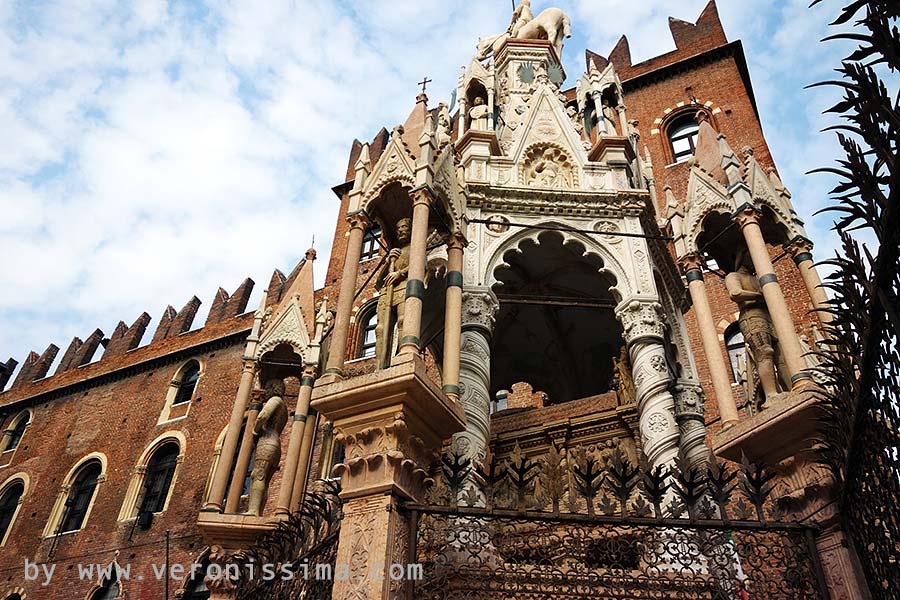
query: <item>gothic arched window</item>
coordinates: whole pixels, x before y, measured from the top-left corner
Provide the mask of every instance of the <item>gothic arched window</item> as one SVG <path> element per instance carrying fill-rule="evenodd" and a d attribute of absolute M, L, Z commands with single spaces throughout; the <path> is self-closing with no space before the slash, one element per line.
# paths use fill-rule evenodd
<path fill-rule="evenodd" d="M 379 253 L 379 241 L 382 232 L 379 226 L 376 225 L 369 228 L 365 233 L 363 239 L 360 260 L 362 262 L 377 257 Z"/>
<path fill-rule="evenodd" d="M 736 383 L 742 383 L 746 378 L 746 354 L 745 341 L 737 322 L 730 325 L 726 330 L 724 335 L 726 347 L 732 371 L 733 378 Z"/>
<path fill-rule="evenodd" d="M 65 512 L 61 527 L 60 532 L 76 531 L 82 528 L 94 496 L 102 468 L 99 461 L 91 461 L 80 470 L 75 478 L 65 503 Z"/>
<path fill-rule="evenodd" d="M 361 311 L 360 330 L 360 341 L 359 345 L 358 358 L 367 358 L 374 357 L 376 352 L 376 336 L 375 332 L 377 324 L 377 308 L 375 305 Z"/>
<path fill-rule="evenodd" d="M 4 542 L 11 528 L 24 492 L 24 485 L 23 481 L 17 479 L 11 484 L 7 486 L 0 496 L 0 545 Z"/>
<path fill-rule="evenodd" d="M 4 452 L 14 450 L 17 448 L 26 430 L 30 423 L 30 413 L 26 410 L 21 413 L 14 419 L 10 422 L 11 426 L 8 430 L 8 435 L 6 444 L 3 450 Z"/>
<path fill-rule="evenodd" d="M 681 162 L 690 158 L 694 155 L 696 149 L 696 145 L 699 129 L 699 125 L 692 114 L 684 114 L 673 121 L 668 127 L 667 132 L 673 159 L 673 162 Z"/>
<path fill-rule="evenodd" d="M 184 366 L 177 381 L 177 392 L 173 401 L 173 406 L 188 402 L 192 399 L 200 374 L 200 365 L 196 361 L 192 361 Z"/>
<path fill-rule="evenodd" d="M 150 459 L 144 480 L 143 495 L 138 513 L 156 513 L 164 510 L 175 471 L 180 450 L 176 441 L 166 443 L 157 450 Z"/>
<path fill-rule="evenodd" d="M 96 589 L 88 596 L 88 600 L 113 600 L 119 597 L 121 592 L 118 580 L 118 567 L 114 564 L 107 567 L 110 574 L 109 578 L 105 577 L 100 587 Z"/>

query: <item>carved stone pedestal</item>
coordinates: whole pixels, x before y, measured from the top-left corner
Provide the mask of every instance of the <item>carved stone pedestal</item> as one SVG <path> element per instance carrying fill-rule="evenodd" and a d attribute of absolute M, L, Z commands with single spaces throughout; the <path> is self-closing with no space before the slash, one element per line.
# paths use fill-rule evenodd
<path fill-rule="evenodd" d="M 769 465 L 774 465 L 805 450 L 811 440 L 816 438 L 818 427 L 818 418 L 820 414 L 816 406 L 820 392 L 816 387 L 810 387 L 781 394 L 766 402 L 764 409 L 756 414 L 742 420 L 738 424 L 715 435 L 712 440 L 714 454 L 733 461 L 740 462 L 744 453 L 752 462 L 763 462 Z"/>
<path fill-rule="evenodd" d="M 402 597 L 404 580 L 391 578 L 392 565 L 405 571 L 408 561 L 408 524 L 396 504 L 403 499 L 419 500 L 428 483 L 428 469 L 436 458 L 443 442 L 465 427 L 465 416 L 460 406 L 450 401 L 426 375 L 424 362 L 416 355 L 395 358 L 396 364 L 387 369 L 350 379 L 319 386 L 314 389 L 312 406 L 334 423 L 335 440 L 345 445 L 345 463 L 334 469 L 341 478 L 344 506 L 335 573 L 345 572 L 347 577 L 336 577 L 332 597 L 377 600 Z"/>

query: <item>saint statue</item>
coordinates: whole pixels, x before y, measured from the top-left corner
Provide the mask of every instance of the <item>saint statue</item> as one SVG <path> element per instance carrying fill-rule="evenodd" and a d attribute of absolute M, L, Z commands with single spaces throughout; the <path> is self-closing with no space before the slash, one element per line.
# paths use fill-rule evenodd
<path fill-rule="evenodd" d="M 507 31 L 510 35 L 511 38 L 517 38 L 522 27 L 532 21 L 534 17 L 531 8 L 531 0 L 520 0 L 519 4 L 516 7 L 512 16 L 511 23 Z"/>
<path fill-rule="evenodd" d="M 387 254 L 386 263 L 376 279 L 375 284 L 380 293 L 377 306 L 376 347 L 377 369 L 384 369 L 389 366 L 392 347 L 392 336 L 395 324 L 398 331 L 402 331 L 406 295 L 405 295 L 410 259 L 411 219 L 403 218 L 398 221 L 395 227 L 397 247 L 392 248 Z"/>
<path fill-rule="evenodd" d="M 488 130 L 488 109 L 483 98 L 479 96 L 474 99 L 473 106 L 469 111 L 470 123 L 470 129 L 479 130 Z"/>
<path fill-rule="evenodd" d="M 788 372 L 784 359 L 779 350 L 771 319 L 757 278 L 751 271 L 748 254 L 744 251 L 740 251 L 735 260 L 736 271 L 727 275 L 725 280 L 726 288 L 732 300 L 736 302 L 740 308 L 739 327 L 746 343 L 748 364 L 747 375 L 749 380 L 751 373 L 750 365 L 754 367 L 759 377 L 759 383 L 766 399 L 770 399 L 779 393 L 779 382 L 782 390 L 790 390 L 790 382 L 785 379 Z M 756 398 L 748 398 L 752 405 Z M 756 385 L 750 385 L 750 390 L 754 389 Z"/>
<path fill-rule="evenodd" d="M 438 148 L 442 147 L 451 141 L 451 122 L 447 105 L 442 102 L 439 106 L 437 125 L 437 134 Z"/>
<path fill-rule="evenodd" d="M 247 514 L 259 517 L 266 500 L 268 488 L 271 478 L 278 466 L 281 454 L 281 434 L 288 420 L 288 410 L 283 399 L 285 388 L 283 380 L 272 379 L 267 381 L 265 388 L 266 401 L 259 413 L 253 429 L 256 446 L 251 476 Z"/>
<path fill-rule="evenodd" d="M 633 379 L 627 345 L 623 344 L 618 359 L 613 358 L 613 366 L 615 377 L 618 381 L 618 387 L 620 404 L 632 404 L 636 402 L 636 394 L 635 385 Z"/>

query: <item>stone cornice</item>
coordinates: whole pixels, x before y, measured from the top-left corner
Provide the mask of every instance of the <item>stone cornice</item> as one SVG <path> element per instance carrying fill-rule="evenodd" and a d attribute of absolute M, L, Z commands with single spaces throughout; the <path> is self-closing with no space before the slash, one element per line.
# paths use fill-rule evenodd
<path fill-rule="evenodd" d="M 606 191 L 571 189 L 559 190 L 500 186 L 470 183 L 467 191 L 468 207 L 475 207 L 498 212 L 574 216 L 601 217 L 640 216 L 652 213 L 649 192 L 645 190 L 628 190 Z"/>

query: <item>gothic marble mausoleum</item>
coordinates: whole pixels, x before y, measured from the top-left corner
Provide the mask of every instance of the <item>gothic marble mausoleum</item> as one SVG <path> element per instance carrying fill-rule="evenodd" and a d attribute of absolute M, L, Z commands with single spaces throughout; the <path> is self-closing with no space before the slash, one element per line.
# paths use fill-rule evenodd
<path fill-rule="evenodd" d="M 231 295 L 220 287 L 205 324 L 195 327 L 199 298 L 161 315 L 150 341 L 143 340 L 151 316 L 72 340 L 58 361 L 58 346 L 0 366 L 0 398 L 0 599 L 223 598 L 865 598 L 854 556 L 838 524 L 830 475 L 815 460 L 816 348 L 824 344 L 825 297 L 806 232 L 766 145 L 741 43 L 726 38 L 712 1 L 694 23 L 669 19 L 676 50 L 633 65 L 625 36 L 607 57 L 586 50 L 583 73 L 566 74 L 561 60 L 572 25 L 564 11 L 520 0 L 506 31 L 478 39 L 470 62 L 461 69 L 454 104 L 429 104 L 424 86 L 405 121 L 352 144 L 345 181 L 335 186 L 337 225 L 324 289 L 313 289 L 314 249 L 287 275 L 276 269 L 257 307 L 246 310 L 253 284 L 248 278 Z M 304 564 L 333 568 L 332 576 L 267 578 L 247 566 Z M 52 581 L 30 577 L 24 562 L 56 567 Z M 150 567 L 167 562 L 188 570 L 155 578 Z M 80 579 L 77 564 L 114 567 Z"/>

